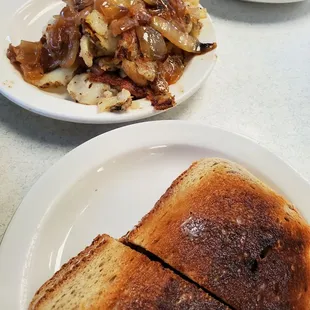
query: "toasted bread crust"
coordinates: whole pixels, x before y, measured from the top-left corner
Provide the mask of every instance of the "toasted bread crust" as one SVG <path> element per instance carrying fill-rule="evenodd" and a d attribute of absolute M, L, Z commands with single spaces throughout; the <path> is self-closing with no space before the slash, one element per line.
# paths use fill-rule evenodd
<path fill-rule="evenodd" d="M 48 280 L 38 289 L 33 298 L 29 306 L 29 310 L 36 309 L 40 309 L 40 304 L 42 304 L 48 297 L 51 293 L 59 288 L 63 282 L 67 279 L 69 275 L 74 273 L 81 263 L 86 261 L 86 260 L 89 255 L 94 255 L 95 250 L 101 247 L 109 240 L 109 236 L 105 235 L 100 235 L 95 238 L 90 246 L 88 246 L 76 256 L 72 258 L 66 263 L 61 267 L 61 269 L 54 274 L 53 277 Z"/>
<path fill-rule="evenodd" d="M 278 310 L 291 309 L 306 310 L 310 309 L 310 256 L 309 227 L 293 206 L 241 167 L 231 162 L 219 159 L 206 159 L 195 163 L 176 180 L 157 203 L 152 211 L 144 217 L 137 227 L 125 237 L 126 241 L 142 247 L 158 256 L 171 266 L 187 276 L 235 308 L 243 310 L 259 309 Z"/>
<path fill-rule="evenodd" d="M 135 251 L 106 235 L 96 237 L 92 244 L 62 267 L 57 273 L 38 290 L 31 303 L 29 309 L 33 310 L 62 309 L 68 310 L 73 309 L 122 309 L 126 310 L 139 309 L 143 310 L 164 309 L 194 309 L 227 310 L 229 309 L 192 284 L 187 282 L 169 270 L 164 269 L 159 263 L 150 261 L 147 257 Z M 72 299 L 76 299 L 76 303 L 71 303 Z M 82 286 L 78 285 L 83 282 Z"/>

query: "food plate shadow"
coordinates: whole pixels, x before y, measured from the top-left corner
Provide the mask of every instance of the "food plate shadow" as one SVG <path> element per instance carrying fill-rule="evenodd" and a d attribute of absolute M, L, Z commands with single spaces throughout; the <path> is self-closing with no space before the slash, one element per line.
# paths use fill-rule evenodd
<path fill-rule="evenodd" d="M 308 1 L 292 3 L 278 4 L 245 2 L 238 0 L 202 0 L 201 4 L 206 7 L 212 16 L 227 20 L 232 20 L 247 23 L 255 23 L 259 24 L 264 23 L 278 23 L 298 19 L 310 14 L 310 2 Z"/>
<path fill-rule="evenodd" d="M 100 134 L 107 132 L 114 129 L 135 123 L 140 123 L 147 120 L 146 119 L 128 123 L 112 124 L 87 124 L 66 122 L 45 117 L 31 112 L 11 103 L 11 102 L 0 94 L 0 121 L 2 126 L 6 128 L 8 132 L 14 132 L 24 139 L 32 141 L 44 142 L 47 145 L 65 147 L 69 150 Z M 182 118 L 188 108 L 187 103 L 185 103 L 163 113 L 147 119 L 148 121 L 163 120 L 168 120 Z"/>

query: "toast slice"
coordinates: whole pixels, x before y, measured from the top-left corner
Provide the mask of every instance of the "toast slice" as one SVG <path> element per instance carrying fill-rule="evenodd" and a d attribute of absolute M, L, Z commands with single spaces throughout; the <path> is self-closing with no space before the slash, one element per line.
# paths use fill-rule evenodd
<path fill-rule="evenodd" d="M 35 310 L 65 310 L 78 309 L 82 310 L 91 309 L 98 309 L 102 310 L 109 309 L 126 310 L 139 309 L 143 310 L 160 309 L 193 309 L 228 310 L 228 308 L 191 283 L 187 282 L 169 270 L 163 268 L 161 264 L 151 261 L 145 256 L 135 251 L 106 235 L 101 235 L 96 238 L 91 245 L 66 264 L 48 281 L 37 291 L 28 309 Z"/>
<path fill-rule="evenodd" d="M 150 213 L 146 215 L 138 225 L 124 237 L 124 241 L 143 248 L 152 253 L 177 270 L 234 308 L 242 310 L 261 309 L 287 309 L 310 310 L 310 256 L 309 227 L 293 205 L 277 194 L 243 168 L 232 162 L 220 159 L 210 158 L 195 162 L 191 167 L 175 180 Z"/>

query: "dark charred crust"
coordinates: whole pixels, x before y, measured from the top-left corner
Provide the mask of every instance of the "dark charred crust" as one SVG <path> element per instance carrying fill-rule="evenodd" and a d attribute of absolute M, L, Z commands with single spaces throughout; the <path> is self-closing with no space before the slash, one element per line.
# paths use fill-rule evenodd
<path fill-rule="evenodd" d="M 161 95 L 155 96 L 151 94 L 150 93 L 147 97 L 147 99 L 151 101 L 152 106 L 157 110 L 165 110 L 175 106 L 175 101 L 174 96 L 168 95 Z"/>
<path fill-rule="evenodd" d="M 206 308 L 210 310 L 214 308 L 211 308 L 216 305 L 217 309 L 217 310 L 224 309 L 228 310 L 232 308 L 227 305 L 224 301 L 220 300 L 215 296 L 211 293 L 207 291 L 202 287 L 200 285 L 193 281 L 182 273 L 177 270 L 173 268 L 160 258 L 157 256 L 141 247 L 131 243 L 127 241 L 125 237 L 124 237 L 120 239 L 120 243 L 121 242 L 135 251 L 136 251 L 147 257 L 152 261 L 157 262 L 161 264 L 164 269 L 170 270 L 176 275 L 178 276 L 187 282 L 193 285 L 200 290 L 204 291 L 207 294 L 212 298 L 208 299 L 211 301 L 213 297 L 212 305 L 211 303 L 209 306 L 210 308 Z"/>
<path fill-rule="evenodd" d="M 235 308 L 243 310 L 254 309 L 289 309 L 308 310 L 310 302 L 308 288 L 310 281 L 309 250 L 309 227 L 290 204 L 272 191 L 233 166 L 216 161 L 211 169 L 212 171 L 189 189 L 182 188 L 189 179 L 198 163 L 195 163 L 176 180 L 156 204 L 154 209 L 142 219 L 136 228 L 124 238 L 132 243 L 139 239 L 138 244 L 158 256 L 171 266 L 188 276 L 194 281 Z M 168 207 L 172 202 L 178 206 L 177 212 L 174 216 Z M 149 234 L 143 234 L 146 227 Z M 159 236 L 170 236 L 164 239 Z"/>
<path fill-rule="evenodd" d="M 138 86 L 132 81 L 128 78 L 122 78 L 117 75 L 113 73 L 106 72 L 101 75 L 90 74 L 89 80 L 93 82 L 99 82 L 108 84 L 112 86 L 117 87 L 123 88 L 127 90 L 131 93 L 131 95 L 138 99 L 146 97 L 147 93 L 147 88 Z"/>
<path fill-rule="evenodd" d="M 209 52 L 217 48 L 217 43 L 213 42 L 215 43 L 199 43 L 198 50 L 197 48 L 197 53 L 201 55 L 202 54 L 208 53 Z"/>

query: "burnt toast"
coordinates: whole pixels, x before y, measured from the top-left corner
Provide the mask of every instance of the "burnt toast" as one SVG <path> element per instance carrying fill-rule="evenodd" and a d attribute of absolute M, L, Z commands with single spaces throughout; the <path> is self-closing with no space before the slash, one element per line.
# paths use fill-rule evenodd
<path fill-rule="evenodd" d="M 195 285 L 186 281 L 168 269 L 164 269 L 160 263 L 152 261 L 148 258 L 106 235 L 101 235 L 96 238 L 91 245 L 67 263 L 49 280 L 38 290 L 30 304 L 29 310 L 70 310 L 77 309 L 84 310 L 93 309 L 108 310 L 112 309 L 127 310 L 143 310 L 170 309 L 183 310 L 187 309 L 196 310 L 204 309 L 209 310 L 228 310 L 229 308 L 217 301 Z"/>
<path fill-rule="evenodd" d="M 123 238 L 123 242 L 140 247 L 152 253 L 169 265 L 224 301 L 235 309 L 244 310 L 258 309 L 279 310 L 289 309 L 310 310 L 310 255 L 309 226 L 294 206 L 263 183 L 242 167 L 232 162 L 216 158 L 209 158 L 193 163 L 190 168 L 177 178 L 151 211 L 141 221 L 136 227 Z"/>

